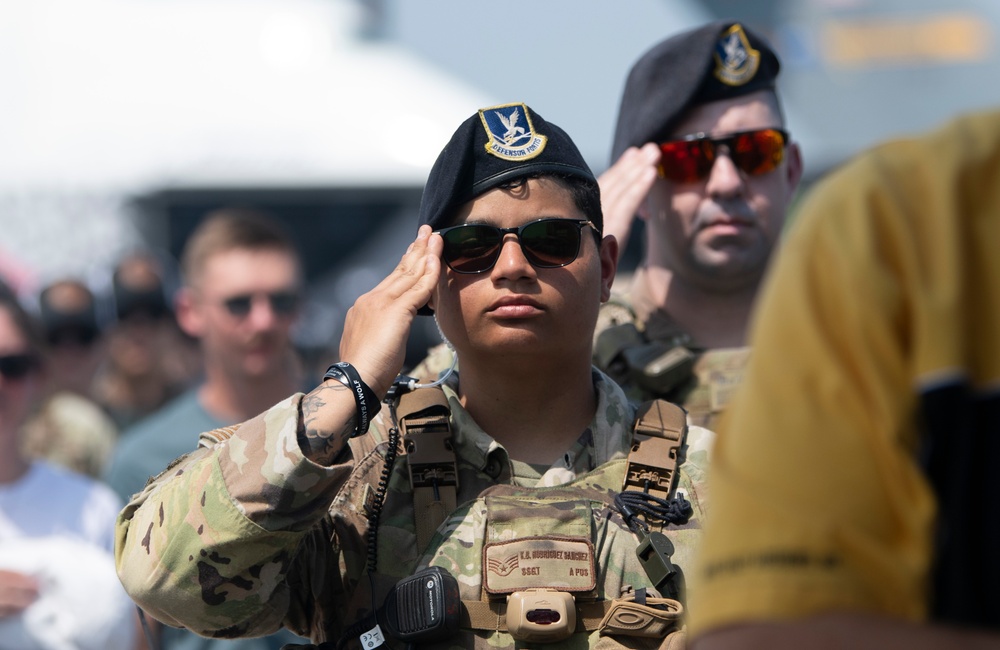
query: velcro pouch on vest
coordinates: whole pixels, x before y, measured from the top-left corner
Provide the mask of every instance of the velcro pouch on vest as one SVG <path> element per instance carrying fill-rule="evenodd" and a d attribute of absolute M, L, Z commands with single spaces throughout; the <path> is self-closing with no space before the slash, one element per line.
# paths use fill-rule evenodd
<path fill-rule="evenodd" d="M 658 394 L 663 395 L 680 386 L 691 378 L 697 355 L 684 346 L 670 346 L 657 341 L 625 349 L 622 354 L 631 379 L 646 390 Z"/>
<path fill-rule="evenodd" d="M 683 614 L 683 608 L 680 602 L 665 598 L 645 598 L 645 604 L 636 603 L 634 598 L 612 600 L 611 606 L 598 628 L 601 635 L 620 635 L 653 638 L 663 638 L 677 627 Z"/>
<path fill-rule="evenodd" d="M 426 549 L 435 530 L 457 506 L 458 472 L 450 425 L 450 411 L 445 394 L 440 390 L 417 390 L 402 395 L 397 411 L 405 449 L 413 494 L 415 513 L 415 530 L 419 550 Z"/>
<path fill-rule="evenodd" d="M 586 500 L 566 500 L 550 501 L 508 496 L 486 496 L 487 513 L 486 537 L 483 548 L 483 587 L 488 596 L 495 597 L 529 589 L 549 589 L 578 594 L 590 594 L 595 590 L 597 577 L 594 548 L 590 538 L 592 516 L 590 502 Z"/>
<path fill-rule="evenodd" d="M 663 400 L 652 400 L 641 405 L 638 412 L 633 434 L 632 447 L 629 454 L 623 489 L 635 489 L 665 499 L 670 497 L 675 479 L 676 470 L 687 429 L 685 412 L 681 407 Z"/>

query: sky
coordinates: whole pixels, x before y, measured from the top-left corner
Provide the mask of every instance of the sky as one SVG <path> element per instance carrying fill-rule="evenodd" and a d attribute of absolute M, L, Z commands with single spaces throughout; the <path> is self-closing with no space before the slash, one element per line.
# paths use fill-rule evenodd
<path fill-rule="evenodd" d="M 719 15 L 731 15 L 766 33 L 784 62 L 779 83 L 792 137 L 801 143 L 809 182 L 855 152 L 880 140 L 933 127 L 958 112 L 1000 106 L 999 3 L 987 0 L 507 0 L 501 3 L 450 0 L 13 0 L 0 5 L 0 254 L 41 275 L 99 266 L 123 249 L 155 234 L 163 223 L 134 213 L 131 199 L 174 189 L 283 187 L 316 190 L 403 186 L 419 190 L 433 160 L 457 124 L 481 107 L 521 101 L 570 133 L 597 174 L 607 168 L 619 97 L 630 65 L 647 49 L 664 38 Z"/>
<path fill-rule="evenodd" d="M 549 121 L 559 124 L 576 142 L 595 171 L 607 167 L 620 94 L 629 68 L 643 51 L 669 34 L 694 26 L 711 16 L 698 2 L 654 0 L 629 0 L 622 2 L 606 0 L 511 0 L 500 4 L 452 0 L 388 1 L 386 36 L 495 98 L 498 103 L 525 102 Z"/>
<path fill-rule="evenodd" d="M 1000 106 L 1000 41 L 1000 3 L 989 0 L 507 0 L 501 4 L 450 0 L 384 0 L 388 36 L 427 60 L 503 101 L 524 101 L 569 132 L 597 172 L 607 167 L 619 96 L 629 67 L 645 50 L 670 35 L 718 17 L 738 18 L 768 37 L 783 62 L 778 82 L 793 137 L 803 145 L 807 178 L 816 177 L 854 153 L 881 140 L 932 128 L 959 112 Z"/>

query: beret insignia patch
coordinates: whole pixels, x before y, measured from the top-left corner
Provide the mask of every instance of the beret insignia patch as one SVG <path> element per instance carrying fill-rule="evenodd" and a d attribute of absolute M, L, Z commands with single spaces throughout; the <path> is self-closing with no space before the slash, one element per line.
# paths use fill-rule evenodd
<path fill-rule="evenodd" d="M 758 69 L 760 62 L 760 51 L 751 48 L 748 38 L 741 25 L 735 24 L 724 32 L 715 46 L 714 55 L 716 66 L 714 73 L 715 77 L 723 83 L 732 86 L 741 86 L 752 80 Z"/>
<path fill-rule="evenodd" d="M 479 114 L 489 138 L 485 146 L 487 153 L 502 159 L 514 161 L 532 159 L 544 150 L 547 140 L 546 136 L 535 133 L 529 114 L 524 103 L 496 106 L 479 110 Z"/>

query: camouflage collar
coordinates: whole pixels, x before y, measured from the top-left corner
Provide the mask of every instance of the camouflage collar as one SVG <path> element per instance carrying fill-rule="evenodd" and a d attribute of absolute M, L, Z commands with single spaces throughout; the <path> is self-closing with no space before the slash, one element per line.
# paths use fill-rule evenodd
<path fill-rule="evenodd" d="M 610 460 L 627 457 L 631 440 L 631 429 L 635 410 L 620 387 L 595 367 L 592 371 L 598 403 L 589 431 L 590 444 L 583 449 L 578 445 L 567 451 L 567 463 L 558 462 L 545 474 L 559 477 L 544 483 L 560 484 L 574 479 L 578 473 L 586 472 Z M 501 443 L 482 430 L 460 403 L 457 392 L 459 374 L 457 370 L 443 386 L 451 408 L 456 453 L 462 461 L 481 470 L 486 468 L 492 454 L 498 450 L 506 463 L 507 455 Z"/>

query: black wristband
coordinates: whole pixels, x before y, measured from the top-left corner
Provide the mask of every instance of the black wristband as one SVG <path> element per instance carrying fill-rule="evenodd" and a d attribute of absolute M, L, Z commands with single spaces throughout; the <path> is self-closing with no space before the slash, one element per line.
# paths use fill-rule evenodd
<path fill-rule="evenodd" d="M 346 362 L 339 362 L 330 366 L 324 375 L 324 379 L 336 379 L 350 389 L 355 399 L 358 416 L 358 421 L 354 432 L 351 437 L 362 435 L 368 431 L 371 420 L 379 412 L 381 405 L 375 394 L 368 385 L 364 383 L 356 369 L 350 364 Z"/>

